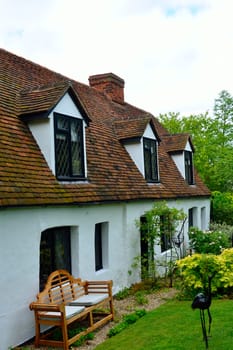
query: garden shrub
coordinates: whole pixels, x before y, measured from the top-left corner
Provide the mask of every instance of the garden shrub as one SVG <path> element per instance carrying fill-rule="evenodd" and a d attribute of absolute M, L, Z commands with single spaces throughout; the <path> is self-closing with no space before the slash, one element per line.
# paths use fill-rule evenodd
<path fill-rule="evenodd" d="M 233 292 L 233 248 L 229 248 L 224 250 L 220 255 L 208 254 L 200 254 L 196 253 L 191 256 L 188 256 L 183 259 L 177 261 L 178 273 L 182 279 L 182 291 L 184 296 L 193 297 L 197 293 L 204 290 L 207 285 L 208 276 L 215 274 L 214 278 L 212 280 L 212 290 L 213 294 L 217 295 L 221 295 L 226 294 L 231 295 Z"/>
<path fill-rule="evenodd" d="M 148 304 L 148 299 L 145 294 L 145 292 L 141 291 L 137 291 L 135 294 L 135 298 L 137 302 L 137 303 L 141 305 Z"/>
<path fill-rule="evenodd" d="M 216 231 L 225 233 L 228 238 L 230 247 L 233 247 L 233 226 L 229 225 L 228 225 L 225 223 L 220 224 L 222 223 L 211 222 L 210 225 L 210 230 L 212 231 Z"/>
<path fill-rule="evenodd" d="M 129 296 L 130 294 L 130 288 L 125 287 L 125 288 L 119 291 L 115 296 L 116 299 L 118 300 L 122 300 Z"/>
<path fill-rule="evenodd" d="M 138 319 L 142 317 L 146 314 L 146 310 L 144 309 L 139 309 L 141 310 L 136 310 L 136 311 L 123 317 L 123 321 L 119 323 L 115 326 L 110 329 L 108 333 L 108 336 L 111 337 L 116 335 L 117 334 L 118 334 L 126 328 L 131 324 L 135 323 Z"/>
<path fill-rule="evenodd" d="M 228 192 L 224 193 L 217 191 L 216 191 L 212 193 L 211 204 L 211 219 L 216 222 L 221 223 L 225 223 L 233 226 L 233 214 L 232 216 L 233 210 L 233 193 Z"/>
<path fill-rule="evenodd" d="M 230 246 L 230 241 L 229 237 L 227 233 L 220 230 L 208 231 L 204 231 L 204 232 L 199 229 L 195 227 L 191 227 L 189 232 L 190 246 L 193 250 L 194 248 L 195 253 L 203 253 L 220 254 L 223 249 L 231 247 Z"/>
<path fill-rule="evenodd" d="M 94 334 L 95 333 L 91 332 L 87 334 L 83 336 L 82 336 L 71 345 L 75 346 L 81 346 L 85 341 L 94 339 Z M 83 327 L 78 325 L 68 330 L 68 334 L 69 338 L 70 338 L 86 329 L 86 327 Z M 53 332 L 53 336 L 54 340 L 62 340 L 62 333 L 60 328 L 55 328 L 55 329 Z"/>

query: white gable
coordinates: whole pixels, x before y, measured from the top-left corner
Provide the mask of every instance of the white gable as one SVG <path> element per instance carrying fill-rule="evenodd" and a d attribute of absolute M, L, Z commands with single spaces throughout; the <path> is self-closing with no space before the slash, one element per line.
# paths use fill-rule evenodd
<path fill-rule="evenodd" d="M 55 175 L 55 162 L 54 129 L 54 112 L 62 114 L 79 119 L 83 119 L 82 115 L 76 105 L 73 101 L 68 92 L 61 98 L 61 99 L 55 107 L 50 113 L 48 118 L 39 118 L 33 119 L 28 122 L 28 125 L 44 156 L 46 160 L 48 165 Z M 85 128 L 86 124 L 84 120 L 83 126 L 84 144 L 84 155 L 86 154 L 85 145 Z M 86 155 L 85 157 L 85 166 L 86 164 Z"/>
<path fill-rule="evenodd" d="M 52 113 L 55 112 L 67 115 L 73 117 L 83 119 L 81 114 L 76 105 L 68 93 L 66 93 L 55 107 Z"/>
<path fill-rule="evenodd" d="M 192 152 L 192 150 L 191 145 L 189 141 L 187 141 L 187 143 L 185 147 L 185 150 L 188 151 Z"/>
<path fill-rule="evenodd" d="M 145 176 L 144 166 L 144 162 L 143 143 L 143 138 L 147 138 L 155 140 L 157 140 L 155 135 L 152 129 L 150 124 L 147 124 L 143 136 L 137 141 L 126 143 L 125 142 L 125 147 L 127 151 L 130 155 L 136 165 L 143 176 Z"/>
<path fill-rule="evenodd" d="M 156 140 L 156 137 L 152 129 L 150 124 L 147 124 L 146 128 L 144 132 L 143 137 L 146 137 L 147 138 Z"/>
<path fill-rule="evenodd" d="M 185 148 L 181 153 L 175 154 L 172 155 L 172 158 L 176 165 L 180 173 L 185 180 L 185 166 L 184 151 L 186 151 L 193 152 L 191 146 L 190 142 L 188 140 L 185 147 Z"/>

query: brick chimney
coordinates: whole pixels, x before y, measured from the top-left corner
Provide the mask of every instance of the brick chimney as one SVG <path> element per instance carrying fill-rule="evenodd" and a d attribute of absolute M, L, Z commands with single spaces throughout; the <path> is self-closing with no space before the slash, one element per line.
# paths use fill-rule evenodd
<path fill-rule="evenodd" d="M 107 73 L 103 74 L 93 75 L 89 77 L 89 85 L 94 88 L 95 88 L 100 91 L 104 92 L 115 102 L 122 104 L 124 103 L 124 85 L 125 83 L 123 79 L 112 73 Z"/>

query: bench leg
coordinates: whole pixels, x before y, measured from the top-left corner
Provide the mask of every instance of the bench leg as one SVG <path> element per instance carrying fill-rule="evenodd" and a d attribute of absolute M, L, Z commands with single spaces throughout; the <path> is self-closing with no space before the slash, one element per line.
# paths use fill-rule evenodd
<path fill-rule="evenodd" d="M 93 314 L 91 310 L 89 313 L 89 323 L 92 328 L 93 325 Z"/>
<path fill-rule="evenodd" d="M 62 328 L 63 344 L 63 349 L 65 350 L 69 350 L 68 339 L 68 335 L 67 324 L 65 320 L 63 320 L 61 327 Z"/>
<path fill-rule="evenodd" d="M 110 311 L 112 315 L 112 320 L 114 320 L 114 312 L 113 301 L 111 298 L 109 302 L 110 306 Z"/>
<path fill-rule="evenodd" d="M 36 347 L 39 346 L 40 334 L 40 325 L 38 320 L 37 319 L 37 314 L 35 317 L 35 345 Z"/>

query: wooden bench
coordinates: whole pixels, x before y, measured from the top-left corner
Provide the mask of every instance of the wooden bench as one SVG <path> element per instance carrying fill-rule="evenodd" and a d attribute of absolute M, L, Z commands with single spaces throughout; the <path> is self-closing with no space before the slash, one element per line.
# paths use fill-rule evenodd
<path fill-rule="evenodd" d="M 34 310 L 35 322 L 35 346 L 44 345 L 48 346 L 61 347 L 65 350 L 68 350 L 69 346 L 81 337 L 93 331 L 97 328 L 103 325 L 114 318 L 112 290 L 112 281 L 83 281 L 79 278 L 75 278 L 64 270 L 57 270 L 50 274 L 46 284 L 44 290 L 37 295 L 37 301 L 30 303 L 30 309 Z M 85 330 L 69 337 L 68 331 L 75 321 L 84 321 L 88 323 Z M 45 332 L 40 328 L 44 325 L 50 328 L 56 326 L 60 327 L 62 335 L 60 340 L 53 339 L 52 333 L 52 328 Z M 106 307 L 109 308 L 106 312 Z"/>

